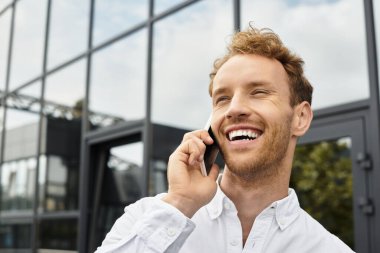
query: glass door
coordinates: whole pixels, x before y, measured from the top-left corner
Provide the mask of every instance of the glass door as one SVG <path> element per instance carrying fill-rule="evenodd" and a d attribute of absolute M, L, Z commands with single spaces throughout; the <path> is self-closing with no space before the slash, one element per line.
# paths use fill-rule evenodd
<path fill-rule="evenodd" d="M 86 252 L 93 252 L 102 242 L 114 223 L 123 213 L 126 206 L 137 201 L 137 200 L 146 195 L 146 180 L 147 174 L 143 164 L 144 145 L 142 139 L 142 128 L 127 129 L 107 131 L 102 134 L 88 137 L 87 156 L 88 166 L 86 166 L 86 175 L 87 181 L 83 184 L 88 186 L 83 196 L 87 196 L 86 200 L 82 199 L 81 209 L 86 210 L 87 215 L 81 217 L 81 226 L 88 228 L 81 240 L 85 240 L 87 245 L 82 247 L 87 247 Z"/>
<path fill-rule="evenodd" d="M 365 166 L 369 165 L 365 147 L 364 124 L 364 119 L 359 119 L 331 122 L 325 124 L 315 121 L 308 134 L 301 138 L 296 150 L 291 181 L 291 185 L 296 191 L 302 208 L 310 214 L 332 233 L 336 235 L 348 245 L 357 252 L 369 252 L 369 230 L 368 217 L 373 214 L 373 208 L 368 198 L 368 176 Z"/>

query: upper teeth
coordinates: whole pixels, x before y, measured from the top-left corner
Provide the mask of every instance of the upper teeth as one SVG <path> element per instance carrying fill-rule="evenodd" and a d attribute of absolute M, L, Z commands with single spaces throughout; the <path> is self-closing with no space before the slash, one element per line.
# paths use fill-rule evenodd
<path fill-rule="evenodd" d="M 236 130 L 229 132 L 228 137 L 229 135 L 229 140 L 233 140 L 236 137 L 244 136 L 248 138 L 245 139 L 253 139 L 258 137 L 258 135 L 257 133 L 252 131 L 253 130 Z"/>

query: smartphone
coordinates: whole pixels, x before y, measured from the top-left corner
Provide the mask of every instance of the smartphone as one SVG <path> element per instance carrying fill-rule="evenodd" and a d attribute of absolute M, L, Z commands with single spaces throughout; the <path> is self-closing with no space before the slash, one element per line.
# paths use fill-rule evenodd
<path fill-rule="evenodd" d="M 208 121 L 206 124 L 204 129 L 207 130 L 211 137 L 214 141 L 212 145 L 206 145 L 206 150 L 204 156 L 204 160 L 201 164 L 202 175 L 207 176 L 209 173 L 213 164 L 214 164 L 217 157 L 219 151 L 219 147 L 216 140 L 211 128 L 211 116 L 210 116 Z"/>

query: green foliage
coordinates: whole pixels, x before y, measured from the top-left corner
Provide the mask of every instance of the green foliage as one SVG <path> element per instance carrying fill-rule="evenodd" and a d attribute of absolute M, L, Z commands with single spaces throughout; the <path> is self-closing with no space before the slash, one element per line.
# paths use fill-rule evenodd
<path fill-rule="evenodd" d="M 352 203 L 352 166 L 348 147 L 346 143 L 337 141 L 332 141 L 298 146 L 296 150 L 290 186 L 296 190 L 300 203 L 301 207 L 322 224 L 327 230 L 336 235 L 353 248 L 353 226 Z"/>

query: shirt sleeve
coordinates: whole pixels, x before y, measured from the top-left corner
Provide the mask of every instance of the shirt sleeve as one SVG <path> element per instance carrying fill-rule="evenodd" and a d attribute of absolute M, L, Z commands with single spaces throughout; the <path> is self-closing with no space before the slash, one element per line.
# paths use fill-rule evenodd
<path fill-rule="evenodd" d="M 142 252 L 147 253 L 158 253 L 162 252 L 173 253 L 178 252 L 188 237 L 195 228 L 195 224 L 178 210 L 174 207 L 162 201 L 160 197 L 149 198 L 145 198 L 125 208 L 125 212 L 115 223 L 101 245 L 95 252 L 98 253 L 134 252 L 138 253 Z"/>

